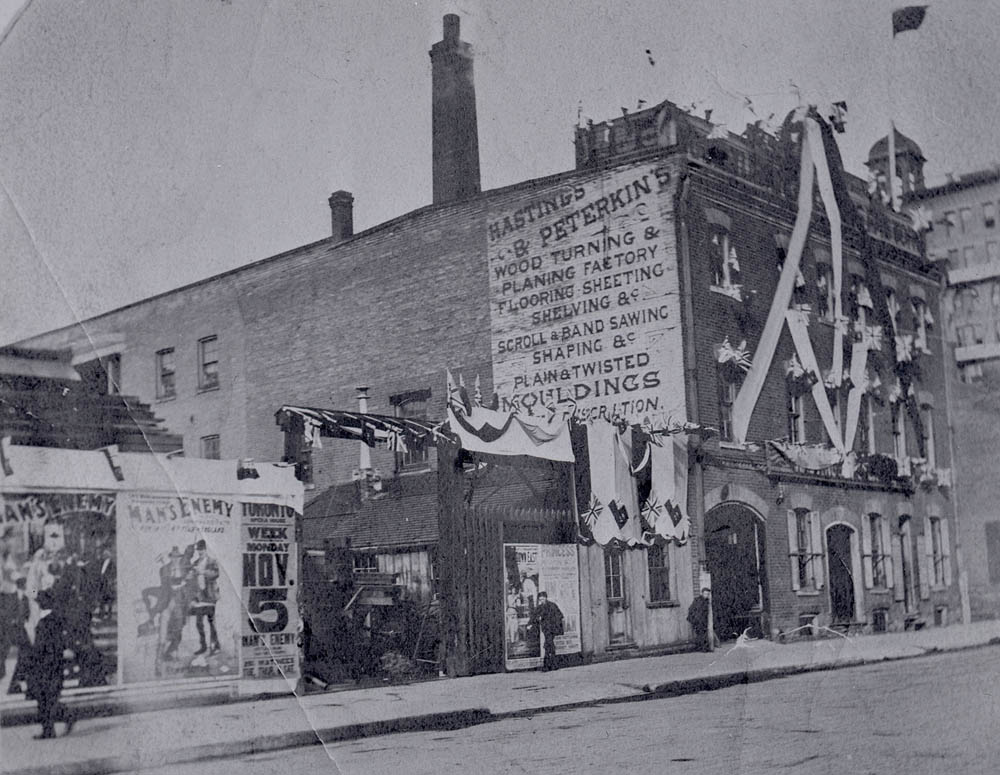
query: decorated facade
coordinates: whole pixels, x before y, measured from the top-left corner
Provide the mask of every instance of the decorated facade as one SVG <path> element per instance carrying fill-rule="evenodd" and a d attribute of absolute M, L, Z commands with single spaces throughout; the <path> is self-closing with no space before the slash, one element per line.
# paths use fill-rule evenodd
<path fill-rule="evenodd" d="M 720 636 L 794 637 L 823 630 L 873 631 L 948 622 L 958 611 L 954 517 L 937 295 L 939 275 L 925 260 L 922 235 L 842 167 L 834 138 L 843 108 L 801 107 L 775 133 L 752 125 L 739 137 L 666 103 L 576 131 L 576 169 L 479 194 L 478 176 L 430 205 L 355 235 L 343 223 L 344 196 L 336 199 L 335 236 L 35 339 L 35 343 L 86 350 L 101 341 L 118 348 L 121 381 L 128 391 L 150 399 L 172 427 L 185 429 L 184 450 L 198 456 L 213 437 L 225 455 L 292 461 L 307 488 L 355 483 L 377 497 L 385 482 L 434 473 L 439 477 L 437 555 L 446 589 L 449 647 L 464 670 L 503 669 L 506 597 L 524 595 L 505 575 L 505 544 L 528 558 L 531 546 L 572 546 L 577 555 L 580 652 L 584 659 L 611 651 L 682 645 L 691 636 L 685 612 L 699 587 L 711 584 Z M 508 468 L 497 491 L 522 477 L 546 482 L 497 514 L 475 500 L 483 466 Z M 359 385 L 367 406 L 351 413 Z"/>

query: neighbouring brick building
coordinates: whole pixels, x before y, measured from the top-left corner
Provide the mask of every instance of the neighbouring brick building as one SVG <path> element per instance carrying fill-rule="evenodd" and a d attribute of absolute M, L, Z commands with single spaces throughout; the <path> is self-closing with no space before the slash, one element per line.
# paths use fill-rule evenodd
<path fill-rule="evenodd" d="M 576 130 L 576 169 L 480 193 L 470 52 L 449 16 L 443 41 L 432 49 L 435 147 L 434 204 L 353 235 L 350 194 L 337 191 L 330 200 L 334 236 L 32 339 L 32 346 L 71 348 L 97 368 L 112 357 L 123 389 L 152 402 L 192 455 L 278 459 L 287 451 L 273 415 L 283 405 L 351 408 L 364 384 L 372 413 L 444 420 L 447 370 L 481 381 L 481 392 L 525 409 L 568 397 L 593 410 L 591 419 L 641 424 L 650 417 L 691 424 L 683 477 L 691 539 L 652 549 L 592 544 L 579 552 L 584 653 L 682 643 L 690 636 L 684 615 L 696 589 L 711 576 L 718 629 L 727 638 L 744 631 L 769 637 L 833 625 L 856 632 L 944 622 L 960 607 L 953 578 L 954 540 L 942 346 L 936 335 L 939 277 L 907 219 L 870 198 L 863 182 L 843 172 L 830 125 L 819 113 L 790 115 L 777 138 L 753 126 L 737 137 L 666 102 L 652 109 Z M 328 443 L 311 453 L 311 480 L 324 488 L 348 482 L 359 463 L 356 444 Z M 436 451 L 402 453 L 373 449 L 372 464 L 386 480 L 435 470 Z M 434 548 L 428 531 L 410 549 Z M 550 507 L 568 507 L 573 499 L 564 491 Z"/>
<path fill-rule="evenodd" d="M 1000 498 L 995 451 L 1000 440 L 997 419 L 1000 414 L 1000 227 L 997 222 L 997 209 L 1000 204 L 1000 169 L 990 168 L 952 177 L 945 184 L 915 189 L 909 199 L 915 207 L 923 207 L 933 227 L 927 234 L 927 254 L 946 271 L 947 286 L 942 299 L 942 329 L 948 354 L 946 361 L 954 435 L 955 481 L 961 541 L 973 618 L 994 618 L 1000 615 L 1000 513 L 996 505 Z"/>

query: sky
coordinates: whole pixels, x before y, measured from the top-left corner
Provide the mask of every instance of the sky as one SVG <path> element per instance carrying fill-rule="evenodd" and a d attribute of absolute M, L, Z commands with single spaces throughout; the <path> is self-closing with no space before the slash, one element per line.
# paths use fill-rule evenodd
<path fill-rule="evenodd" d="M 890 120 L 923 148 L 929 183 L 998 163 L 1000 151 L 1000 0 L 931 0 L 922 28 L 891 38 L 892 0 L 549 0 L 543 3 L 520 0 L 381 0 L 377 3 L 312 0 L 0 0 L 0 275 L 0 344 L 13 342 L 330 236 L 329 193 L 340 188 L 353 192 L 356 232 L 431 202 L 430 46 L 441 38 L 444 13 L 460 14 L 463 39 L 473 44 L 483 189 L 494 188 L 573 167 L 573 128 L 579 119 L 601 121 L 665 99 L 688 106 L 739 133 L 747 122 L 782 116 L 799 104 L 849 103 L 848 130 L 838 137 L 847 170 L 862 175 L 869 147 L 887 132 Z"/>

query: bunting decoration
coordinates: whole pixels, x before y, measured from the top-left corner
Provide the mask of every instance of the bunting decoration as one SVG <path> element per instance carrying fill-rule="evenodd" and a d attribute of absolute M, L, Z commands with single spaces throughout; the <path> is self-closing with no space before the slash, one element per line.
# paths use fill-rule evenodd
<path fill-rule="evenodd" d="M 366 413 L 331 410 L 286 405 L 281 407 L 276 414 L 276 419 L 282 430 L 302 433 L 308 443 L 319 447 L 321 436 L 362 441 L 372 447 L 380 445 L 396 447 L 398 452 L 402 447 L 417 448 L 449 440 L 440 431 L 439 427 L 428 421 Z"/>
<path fill-rule="evenodd" d="M 564 411 L 554 411 L 548 419 L 530 416 L 521 416 L 517 411 L 507 412 L 488 408 L 470 398 L 462 381 L 457 386 L 449 371 L 448 376 L 448 401 L 447 412 L 449 429 L 458 439 L 460 446 L 468 451 L 507 456 L 523 455 L 562 462 L 575 462 L 570 440 L 568 419 L 574 407 L 567 405 Z"/>
<path fill-rule="evenodd" d="M 864 282 L 858 281 L 851 288 L 854 304 L 874 314 L 876 325 L 852 323 L 845 313 L 843 219 L 863 231 L 864 226 L 846 188 L 831 127 L 820 118 L 816 108 L 802 108 L 792 120 L 802 120 L 798 202 L 795 223 L 783 257 L 778 284 L 756 352 L 732 407 L 734 441 L 745 445 L 747 429 L 784 328 L 788 327 L 796 357 L 785 364 L 785 372 L 791 386 L 810 389 L 832 449 L 843 458 L 852 447 L 857 431 L 863 394 L 875 391 L 878 379 L 867 377 L 869 353 L 882 351 L 884 334 L 892 326 L 892 336 L 888 340 L 892 359 L 901 364 L 912 359 L 912 342 L 895 331 L 899 310 L 898 301 L 885 293 L 866 242 L 861 248 L 866 273 Z M 816 285 L 821 301 L 829 301 L 823 315 L 834 323 L 830 360 L 821 372 L 809 331 L 810 312 L 792 303 L 794 290 L 799 285 L 802 257 L 813 217 L 814 187 L 818 187 L 819 198 L 830 226 L 830 271 L 817 273 Z M 836 390 L 849 387 L 846 415 L 843 424 L 835 413 L 826 389 Z M 902 396 L 906 397 L 912 388 L 908 371 L 900 372 Z M 720 362 L 732 360 L 731 348 L 719 347 Z M 845 364 L 845 348 L 850 343 L 850 364 Z"/>

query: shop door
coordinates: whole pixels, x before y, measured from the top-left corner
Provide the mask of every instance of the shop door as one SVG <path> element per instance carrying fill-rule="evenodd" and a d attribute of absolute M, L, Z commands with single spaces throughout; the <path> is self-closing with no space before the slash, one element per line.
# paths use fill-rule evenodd
<path fill-rule="evenodd" d="M 851 545 L 854 532 L 848 525 L 832 525 L 827 532 L 827 539 L 830 593 L 832 617 L 834 624 L 846 624 L 855 621 L 855 584 Z"/>
<path fill-rule="evenodd" d="M 752 637 L 764 637 L 767 600 L 764 525 L 755 513 L 744 507 L 733 504 L 727 504 L 713 509 L 705 516 L 705 544 L 706 560 L 712 579 L 712 604 L 715 632 L 721 640 L 731 640 L 747 630 Z"/>
<path fill-rule="evenodd" d="M 629 604 L 627 599 L 624 554 L 620 548 L 608 547 L 604 551 L 605 567 L 606 595 L 608 615 L 609 645 L 618 645 L 631 642 L 631 624 L 629 612 Z"/>

